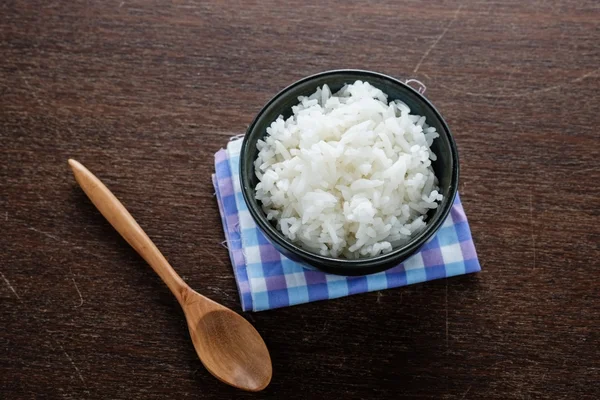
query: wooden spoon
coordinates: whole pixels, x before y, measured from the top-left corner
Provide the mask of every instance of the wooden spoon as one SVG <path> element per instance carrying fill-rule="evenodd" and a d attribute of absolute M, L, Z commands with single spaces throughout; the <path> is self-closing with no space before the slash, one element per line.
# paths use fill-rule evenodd
<path fill-rule="evenodd" d="M 272 376 L 272 366 L 268 349 L 256 329 L 245 319 L 233 311 L 201 295 L 193 290 L 181 279 L 158 249 L 121 203 L 100 180 L 81 164 L 73 159 L 69 159 L 69 164 L 72 169 L 77 182 L 101 213 L 131 246 L 141 255 L 161 278 L 176 297 L 184 312 L 195 349 L 202 363 L 211 374 L 223 382 L 240 389 L 250 391 L 260 391 L 268 385 Z"/>

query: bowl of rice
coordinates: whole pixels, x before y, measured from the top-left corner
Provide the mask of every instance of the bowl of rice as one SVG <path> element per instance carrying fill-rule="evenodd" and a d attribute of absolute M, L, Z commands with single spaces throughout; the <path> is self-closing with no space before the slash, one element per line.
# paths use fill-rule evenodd
<path fill-rule="evenodd" d="M 456 144 L 446 123 L 434 106 L 420 93 L 404 83 L 387 75 L 363 70 L 334 70 L 304 78 L 281 91 L 264 106 L 250 125 L 244 137 L 240 157 L 241 189 L 250 214 L 264 235 L 283 255 L 308 267 L 339 275 L 361 275 L 379 272 L 398 265 L 424 245 L 442 225 L 449 213 L 457 191 L 459 168 Z"/>

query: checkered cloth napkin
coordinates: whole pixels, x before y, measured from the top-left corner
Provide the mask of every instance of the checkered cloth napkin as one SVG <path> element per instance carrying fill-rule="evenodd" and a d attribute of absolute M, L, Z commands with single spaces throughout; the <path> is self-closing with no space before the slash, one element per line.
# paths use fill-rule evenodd
<path fill-rule="evenodd" d="M 243 311 L 260 311 L 320 300 L 331 299 L 364 292 L 375 291 L 436 279 L 480 271 L 480 267 L 465 214 L 458 195 L 447 219 L 436 235 L 415 254 L 398 266 L 384 272 L 363 276 L 345 277 L 306 269 L 282 255 L 266 240 L 253 221 L 242 196 L 239 177 L 239 156 L 242 139 L 232 139 L 226 149 L 222 149 L 215 154 L 215 173 L 212 177 L 228 247 L 241 300 Z"/>

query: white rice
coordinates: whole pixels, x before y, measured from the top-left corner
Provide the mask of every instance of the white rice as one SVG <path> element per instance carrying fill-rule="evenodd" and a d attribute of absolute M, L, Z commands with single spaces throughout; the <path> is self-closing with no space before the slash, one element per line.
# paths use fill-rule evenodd
<path fill-rule="evenodd" d="M 433 140 L 439 136 L 435 129 L 425 124 L 425 117 L 410 114 L 409 106 L 400 101 L 387 102 L 387 95 L 367 82 L 355 81 L 333 95 L 326 84 L 310 96 L 298 98 L 299 104 L 292 107 L 293 115 L 285 121 L 281 115 L 267 130 L 267 136 L 256 144 L 259 152 L 255 165 L 256 175 L 260 181 L 256 187 L 256 198 L 260 201 L 268 219 L 276 221 L 277 227 L 289 240 L 310 251 L 326 256 L 354 259 L 382 254 L 406 243 L 426 226 L 425 218 L 428 211 L 436 208 L 442 199 L 431 163 L 437 157 L 430 149 Z"/>

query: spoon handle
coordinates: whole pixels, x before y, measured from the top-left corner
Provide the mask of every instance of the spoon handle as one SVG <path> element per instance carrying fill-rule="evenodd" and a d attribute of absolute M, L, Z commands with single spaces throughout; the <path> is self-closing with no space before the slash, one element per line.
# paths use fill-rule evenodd
<path fill-rule="evenodd" d="M 159 250 L 123 205 L 101 181 L 79 162 L 69 158 L 69 163 L 77 182 L 96 207 L 102 214 L 119 233 L 148 263 L 166 284 L 182 305 L 184 293 L 189 287 L 174 270 Z"/>

